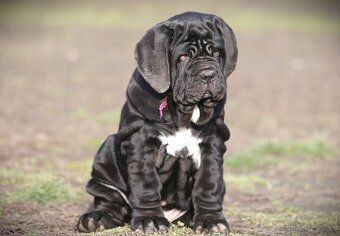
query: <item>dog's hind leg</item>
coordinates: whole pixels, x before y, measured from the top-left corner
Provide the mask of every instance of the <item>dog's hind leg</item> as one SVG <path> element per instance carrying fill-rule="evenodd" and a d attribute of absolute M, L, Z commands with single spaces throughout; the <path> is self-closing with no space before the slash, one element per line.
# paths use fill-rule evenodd
<path fill-rule="evenodd" d="M 91 180 L 87 183 L 87 190 L 94 198 L 93 206 L 90 212 L 83 214 L 80 218 L 77 224 L 77 230 L 80 232 L 93 232 L 100 231 L 123 225 L 126 222 L 130 221 L 131 211 L 130 206 L 125 194 L 127 190 L 126 184 L 120 168 L 121 165 L 118 165 L 119 160 L 117 160 L 115 149 L 115 135 L 110 135 L 105 141 L 97 153 L 93 163 L 92 176 Z"/>
<path fill-rule="evenodd" d="M 121 226 L 126 222 L 130 221 L 131 211 L 129 206 L 125 200 L 119 192 L 102 185 L 98 184 L 97 186 L 93 186 L 93 190 L 92 195 L 95 191 L 98 195 L 94 197 L 94 202 L 91 211 L 82 215 L 79 220 L 77 224 L 77 228 L 79 232 L 94 232 Z M 94 185 L 97 183 L 92 183 Z"/>

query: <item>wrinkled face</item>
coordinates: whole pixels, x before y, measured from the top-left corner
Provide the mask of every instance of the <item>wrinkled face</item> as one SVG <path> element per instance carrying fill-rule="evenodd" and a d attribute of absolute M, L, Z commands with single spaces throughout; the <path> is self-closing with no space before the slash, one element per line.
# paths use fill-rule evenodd
<path fill-rule="evenodd" d="M 196 124 L 201 125 L 209 121 L 213 114 L 214 108 L 224 100 L 226 96 L 226 80 L 235 68 L 238 54 L 236 40 L 232 30 L 222 19 L 216 16 L 197 12 L 186 12 L 175 16 L 161 23 L 150 29 L 136 46 L 135 56 L 137 63 L 137 68 L 145 80 L 157 93 L 171 95 L 179 112 L 183 115 L 183 123 L 188 123 L 193 115 L 193 111 L 197 105 L 200 115 Z"/>
<path fill-rule="evenodd" d="M 171 55 L 172 65 L 173 65 L 171 73 L 171 86 L 173 90 L 173 98 L 176 102 L 189 107 L 196 105 L 200 107 L 213 107 L 216 103 L 224 98 L 226 91 L 226 78 L 223 72 L 225 57 L 224 45 L 221 36 L 217 34 L 216 30 L 203 25 L 196 25 L 198 24 L 189 26 L 189 31 L 184 38 L 182 34 L 177 35 L 179 40 L 174 39 L 172 46 L 173 50 Z"/>

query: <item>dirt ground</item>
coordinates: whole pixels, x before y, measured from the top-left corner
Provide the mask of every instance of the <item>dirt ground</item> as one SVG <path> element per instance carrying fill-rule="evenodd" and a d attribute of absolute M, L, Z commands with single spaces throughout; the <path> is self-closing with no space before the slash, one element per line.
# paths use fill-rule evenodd
<path fill-rule="evenodd" d="M 326 1 L 322 4 L 301 1 L 280 3 L 273 1 L 239 1 L 208 3 L 198 1 L 182 4 L 178 1 L 161 5 L 154 0 L 143 4 L 131 1 L 117 2 L 100 2 L 76 1 L 70 4 L 65 1 L 43 3 L 38 1 L 16 2 L 9 4 L 4 1 L 0 3 L 0 176 L 0 235 L 76 235 L 74 228 L 77 219 L 86 209 L 92 198 L 85 193 L 85 185 L 90 173 L 91 161 L 98 147 L 105 137 L 117 130 L 120 110 L 125 99 L 126 86 L 135 67 L 133 56 L 134 46 L 149 27 L 175 14 L 190 9 L 215 13 L 223 16 L 235 31 L 239 49 L 239 61 L 235 71 L 228 80 L 228 99 L 226 107 L 226 121 L 231 131 L 225 167 L 227 190 L 224 208 L 234 235 L 340 235 L 340 187 L 339 183 L 340 107 L 340 30 L 339 7 L 336 2 Z M 278 145 L 296 146 L 299 142 L 306 146 L 312 137 L 323 137 L 317 155 L 308 151 L 287 153 L 271 151 L 269 156 L 253 155 L 260 161 L 275 157 L 275 162 L 260 166 L 254 165 L 246 168 L 229 166 L 227 160 L 234 160 L 247 150 L 251 153 L 259 147 L 258 141 L 269 142 L 274 141 Z M 49 180 L 55 190 L 46 196 L 34 187 Z M 36 192 L 47 198 L 46 202 L 35 198 Z"/>

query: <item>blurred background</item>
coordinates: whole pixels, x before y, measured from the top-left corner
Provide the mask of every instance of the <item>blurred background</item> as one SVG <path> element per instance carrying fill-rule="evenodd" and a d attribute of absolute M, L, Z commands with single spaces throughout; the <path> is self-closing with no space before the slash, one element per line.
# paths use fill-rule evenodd
<path fill-rule="evenodd" d="M 177 0 L 167 1 L 9 1 L 0 1 L 0 235 L 73 235 L 75 221 L 86 209 L 91 199 L 84 189 L 90 174 L 92 160 L 99 146 L 108 135 L 117 131 L 120 111 L 125 99 L 125 89 L 135 67 L 134 52 L 135 45 L 148 29 L 172 16 L 189 10 L 215 14 L 223 18 L 233 28 L 238 42 L 239 58 L 236 70 L 228 79 L 228 97 L 225 120 L 231 131 L 225 165 L 225 178 L 228 188 L 224 209 L 235 235 L 273 235 L 297 233 L 304 235 L 329 233 L 334 234 L 339 233 L 340 217 L 339 155 L 340 133 L 340 5 L 338 1 L 259 1 L 181 1 Z"/>

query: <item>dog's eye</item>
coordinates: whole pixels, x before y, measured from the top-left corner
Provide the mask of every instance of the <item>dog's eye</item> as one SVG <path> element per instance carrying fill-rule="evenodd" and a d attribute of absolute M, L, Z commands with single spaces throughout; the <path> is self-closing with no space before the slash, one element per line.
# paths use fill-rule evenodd
<path fill-rule="evenodd" d="M 213 52 L 213 56 L 215 57 L 219 57 L 220 55 L 220 50 L 216 49 L 214 49 Z"/>
<path fill-rule="evenodd" d="M 189 57 L 189 55 L 188 54 L 184 54 L 179 57 L 180 61 L 186 61 Z"/>

